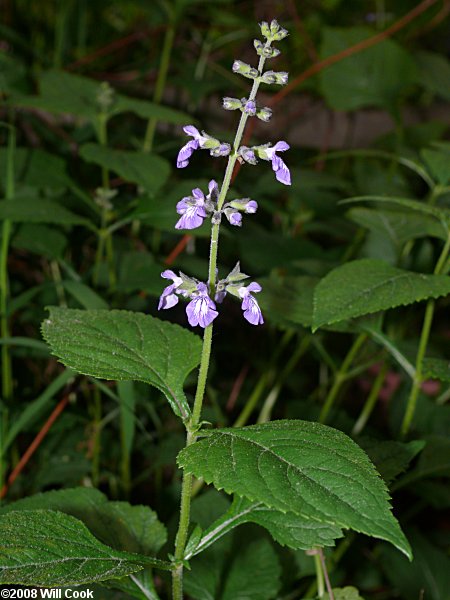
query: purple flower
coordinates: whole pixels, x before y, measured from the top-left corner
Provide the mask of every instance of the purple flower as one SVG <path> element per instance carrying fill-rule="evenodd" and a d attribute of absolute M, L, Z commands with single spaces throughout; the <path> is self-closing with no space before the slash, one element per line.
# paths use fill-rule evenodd
<path fill-rule="evenodd" d="M 243 109 L 245 113 L 249 114 L 250 116 L 254 116 L 256 113 L 256 105 L 254 101 L 248 100 L 247 100 L 244 105 Z"/>
<path fill-rule="evenodd" d="M 226 143 L 219 143 L 219 145 L 215 147 L 211 148 L 210 152 L 211 156 L 216 157 L 226 156 L 230 154 L 231 148 L 230 144 Z"/>
<path fill-rule="evenodd" d="M 272 168 L 275 173 L 277 180 L 282 183 L 286 185 L 291 185 L 291 181 L 290 172 L 287 166 L 282 159 L 278 156 L 276 154 L 277 151 L 286 151 L 291 147 L 284 141 L 279 141 L 272 147 L 265 148 L 264 154 L 266 155 L 266 159 L 271 160 L 272 164 Z"/>
<path fill-rule="evenodd" d="M 176 294 L 176 290 L 183 282 L 182 278 L 177 276 L 173 271 L 169 270 L 165 270 L 160 276 L 166 279 L 170 279 L 174 282 L 165 288 L 161 294 L 158 306 L 158 310 L 164 309 L 168 309 L 174 306 L 178 303 L 178 298 Z"/>
<path fill-rule="evenodd" d="M 229 214 L 226 213 L 229 221 L 231 225 L 237 226 L 241 226 L 242 224 L 242 215 L 238 212 L 232 212 Z"/>
<path fill-rule="evenodd" d="M 202 225 L 204 219 L 207 215 L 205 204 L 205 197 L 203 193 L 199 188 L 195 188 L 192 192 L 194 196 L 190 197 L 186 197 L 177 203 L 176 209 L 178 214 L 182 215 L 174 227 L 177 229 L 193 229 Z"/>
<path fill-rule="evenodd" d="M 258 206 L 257 202 L 253 200 L 249 200 L 246 205 L 245 208 L 245 212 L 248 214 L 252 214 L 256 213 Z"/>
<path fill-rule="evenodd" d="M 191 301 L 186 308 L 186 312 L 189 324 L 193 327 L 199 325 L 204 328 L 210 325 L 212 322 L 218 315 L 214 301 L 209 296 L 206 284 L 201 282 L 197 286 L 197 295 L 193 296 Z"/>
<path fill-rule="evenodd" d="M 202 147 L 202 145 L 207 139 L 206 137 L 202 136 L 196 127 L 188 125 L 188 126 L 183 127 L 184 132 L 188 135 L 192 136 L 194 139 L 186 143 L 180 150 L 178 154 L 177 161 L 177 168 L 184 168 L 188 166 L 189 160 L 194 151 Z"/>
<path fill-rule="evenodd" d="M 264 320 L 260 308 L 256 299 L 251 294 L 251 292 L 257 293 L 262 290 L 261 286 L 258 283 L 254 282 L 245 287 L 240 287 L 238 290 L 239 295 L 242 299 L 241 307 L 244 312 L 244 318 L 250 323 L 254 325 L 263 324 Z"/>

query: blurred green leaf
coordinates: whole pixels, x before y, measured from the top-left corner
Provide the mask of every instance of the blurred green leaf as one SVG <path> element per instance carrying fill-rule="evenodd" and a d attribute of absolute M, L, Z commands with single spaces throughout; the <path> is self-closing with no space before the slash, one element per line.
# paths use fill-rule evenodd
<path fill-rule="evenodd" d="M 186 592 L 197 600 L 234 600 L 251 598 L 253 600 L 270 600 L 275 597 L 281 586 L 280 576 L 281 572 L 277 555 L 268 540 L 262 538 L 244 545 L 240 543 L 239 552 L 230 556 L 228 552 L 222 553 L 214 563 L 208 565 L 208 556 L 201 556 L 197 562 L 192 562 L 192 571 L 188 571 L 185 576 L 185 582 Z"/>
<path fill-rule="evenodd" d="M 34 197 L 16 198 L 9 200 L 0 201 L 0 220 L 9 219 L 14 222 L 37 223 L 42 223 L 66 225 L 82 225 L 91 229 L 95 229 L 93 225 L 85 218 L 75 214 L 57 202 L 49 200 L 45 198 Z"/>
<path fill-rule="evenodd" d="M 164 159 L 156 155 L 134 151 L 117 150 L 102 146 L 98 144 L 89 143 L 80 147 L 80 156 L 88 162 L 93 163 L 112 171 L 128 182 L 134 183 L 142 187 L 150 194 L 155 194 L 165 183 L 170 173 L 170 167 L 168 162 Z"/>
<path fill-rule="evenodd" d="M 417 77 L 420 84 L 433 93 L 447 100 L 450 100 L 450 88 L 448 84 L 450 80 L 450 61 L 444 55 L 424 50 L 420 50 L 413 54 L 418 68 L 418 72 Z"/>
<path fill-rule="evenodd" d="M 354 110 L 362 107 L 373 106 L 381 107 L 393 111 L 397 106 L 400 98 L 416 80 L 416 70 L 415 63 L 405 49 L 393 40 L 388 39 L 353 55 L 323 70 L 320 74 L 320 89 L 330 107 L 339 110 Z M 322 35 L 321 58 L 325 58 L 344 50 L 353 45 L 372 36 L 373 32 L 369 29 L 360 27 L 350 28 L 336 28 L 324 27 Z"/>
<path fill-rule="evenodd" d="M 417 531 L 407 532 L 411 540 L 414 555 L 414 559 L 411 563 L 406 560 L 398 553 L 392 551 L 390 547 L 383 545 L 380 556 L 381 564 L 389 579 L 395 588 L 405 598 L 417 598 L 421 596 L 430 600 L 442 600 L 447 597 L 450 589 L 450 559 L 446 553 L 431 543 L 421 534 Z"/>
<path fill-rule="evenodd" d="M 315 289 L 313 321 L 313 331 L 317 330 L 321 326 L 347 319 L 354 318 L 384 310 L 450 294 L 450 277 L 442 275 L 425 275 L 393 267 L 382 261 L 371 259 L 362 259 L 349 262 L 335 269 L 319 282 Z"/>

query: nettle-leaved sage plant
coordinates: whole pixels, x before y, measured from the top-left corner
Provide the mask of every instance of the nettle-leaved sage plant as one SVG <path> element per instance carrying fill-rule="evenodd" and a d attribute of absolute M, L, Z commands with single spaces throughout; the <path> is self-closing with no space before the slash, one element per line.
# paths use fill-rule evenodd
<path fill-rule="evenodd" d="M 165 540 L 164 528 L 150 508 L 109 501 L 97 490 L 81 488 L 51 492 L 10 504 L 2 518 L 2 583 L 43 586 L 79 585 L 93 582 L 120 589 L 137 598 L 157 599 L 164 590 L 164 576 L 154 583 L 154 570 L 170 572 L 172 600 L 181 600 L 184 594 L 183 573 L 193 560 L 237 526 L 250 522 L 265 528 L 278 544 L 314 554 L 320 597 L 327 585 L 329 598 L 334 596 L 324 569 L 323 547 L 332 547 L 347 529 L 390 542 L 411 559 L 411 549 L 391 510 L 387 488 L 364 451 L 343 432 L 319 423 L 296 420 L 282 420 L 241 427 L 216 428 L 202 421 L 202 410 L 210 360 L 214 320 L 219 318 L 221 301 L 228 294 L 240 302 L 244 319 L 256 326 L 265 322 L 256 297 L 262 287 L 241 272 L 239 262 L 224 278 L 216 271 L 220 226 L 242 226 L 259 208 L 255 198 L 227 198 L 235 163 L 254 165 L 260 160 L 269 162 L 277 180 L 284 185 L 290 185 L 290 171 L 279 154 L 290 148 L 284 140 L 248 147 L 241 144 L 248 118 L 270 121 L 271 109 L 259 106 L 256 98 L 260 84 L 286 85 L 288 73 L 264 69 L 265 63 L 281 53 L 271 45 L 286 38 L 288 32 L 275 21 L 260 24 L 263 40 L 253 43 L 260 60 L 255 68 L 236 59 L 232 71 L 253 81 L 248 98 L 224 98 L 223 108 L 241 113 L 233 144 L 224 143 L 188 124 L 183 130 L 190 138 L 178 153 L 177 167 L 186 168 L 197 150 L 208 150 L 213 158 L 228 158 L 222 184 L 210 180 L 208 190 L 194 189 L 191 195 L 180 199 L 175 209 L 180 216 L 175 228 L 190 231 L 209 219 L 211 223 L 209 269 L 204 281 L 166 269 L 161 276 L 170 283 L 162 291 L 158 309 L 165 310 L 184 300 L 189 325 L 203 327 L 203 339 L 181 326 L 141 313 L 116 310 L 79 310 L 53 306 L 43 326 L 43 334 L 55 354 L 65 365 L 82 374 L 117 381 L 142 381 L 159 388 L 186 429 L 186 444 L 178 456 L 178 465 L 183 471 L 180 509 L 173 553 L 156 557 Z M 194 477 L 235 497 L 228 510 L 204 529 L 190 519 Z M 182 388 L 187 375 L 199 365 L 198 380 L 193 405 L 188 400 Z"/>

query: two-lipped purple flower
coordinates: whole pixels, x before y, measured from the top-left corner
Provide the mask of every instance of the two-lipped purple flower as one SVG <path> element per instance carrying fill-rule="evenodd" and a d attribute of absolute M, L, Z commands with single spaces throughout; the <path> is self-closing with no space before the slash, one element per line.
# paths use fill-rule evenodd
<path fill-rule="evenodd" d="M 177 203 L 176 210 L 181 216 L 175 226 L 176 229 L 193 229 L 202 225 L 204 219 L 212 213 L 214 209 L 214 204 L 218 194 L 218 183 L 212 179 L 209 183 L 209 194 L 205 197 L 204 193 L 198 188 L 192 189 L 192 196 L 185 197 Z"/>
<path fill-rule="evenodd" d="M 183 284 L 183 279 L 175 274 L 172 270 L 166 270 L 161 273 L 161 277 L 172 280 L 174 282 L 166 287 L 161 294 L 158 306 L 158 310 L 171 308 L 178 303 L 178 298 L 177 294 L 182 293 L 181 291 L 177 291 L 179 287 Z"/>
<path fill-rule="evenodd" d="M 205 283 L 201 282 L 197 286 L 197 291 L 192 294 L 192 299 L 186 307 L 186 312 L 189 324 L 193 327 L 199 325 L 204 328 L 210 325 L 212 322 L 218 315 L 214 301 L 209 296 L 208 289 Z"/>
<path fill-rule="evenodd" d="M 210 136 L 204 132 L 200 133 L 197 128 L 191 125 L 186 125 L 183 129 L 185 133 L 194 138 L 187 142 L 179 151 L 177 159 L 177 168 L 184 168 L 188 166 L 190 158 L 195 150 L 200 149 L 206 149 L 210 150 L 210 154 L 215 157 L 226 156 L 231 152 L 231 146 L 227 143 L 222 143 L 218 140 Z"/>
<path fill-rule="evenodd" d="M 243 315 L 248 322 L 254 325 L 264 324 L 264 321 L 261 310 L 257 301 L 252 295 L 251 292 L 256 293 L 260 292 L 262 289 L 258 283 L 254 282 L 247 286 L 243 286 L 238 289 L 239 296 L 241 297 L 242 301 L 241 307 L 244 312 Z"/>

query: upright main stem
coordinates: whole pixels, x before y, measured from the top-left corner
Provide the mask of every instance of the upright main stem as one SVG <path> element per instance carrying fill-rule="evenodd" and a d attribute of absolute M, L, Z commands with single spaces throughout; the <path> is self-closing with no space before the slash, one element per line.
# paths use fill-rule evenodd
<path fill-rule="evenodd" d="M 193 475 L 183 472 L 179 525 L 175 545 L 175 567 L 172 572 L 172 600 L 183 600 L 183 559 L 189 531 L 191 498 L 193 479 Z M 201 422 L 201 414 L 208 372 L 211 352 L 213 324 L 205 328 L 198 380 L 192 415 L 187 425 L 186 448 L 196 442 Z M 233 145 L 233 149 L 229 156 L 227 166 L 217 202 L 217 211 L 221 210 L 226 198 L 230 185 L 248 115 L 247 113 L 242 112 Z M 220 224 L 216 223 L 212 225 L 210 248 L 208 280 L 210 295 L 214 295 L 216 283 L 216 275 Z M 260 81 L 257 77 L 253 82 L 249 100 L 255 100 Z M 258 70 L 261 74 L 265 58 L 261 55 L 258 66 Z"/>
<path fill-rule="evenodd" d="M 425 313 L 416 359 L 415 372 L 413 383 L 407 403 L 405 414 L 401 426 L 400 435 L 403 439 L 408 433 L 412 423 L 421 386 L 423 382 L 423 361 L 425 357 L 434 314 L 435 303 L 434 299 L 430 299 L 427 303 Z M 447 240 L 435 267 L 434 274 L 445 274 L 447 267 L 447 261 L 450 250 L 450 231 Z"/>

